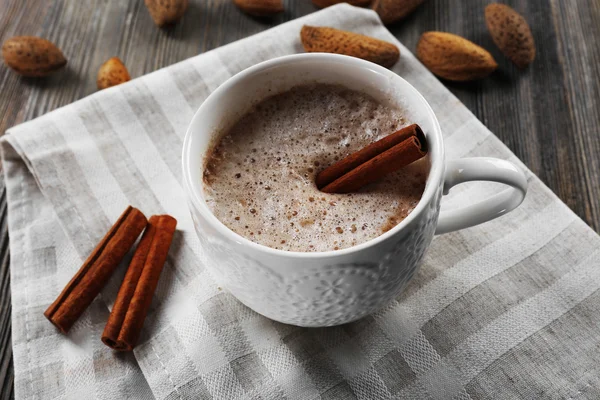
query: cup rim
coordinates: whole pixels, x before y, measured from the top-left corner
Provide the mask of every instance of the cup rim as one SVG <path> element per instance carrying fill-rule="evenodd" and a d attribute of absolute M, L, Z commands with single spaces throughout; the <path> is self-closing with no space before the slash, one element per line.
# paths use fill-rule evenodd
<path fill-rule="evenodd" d="M 205 216 L 208 223 L 227 239 L 254 251 L 266 253 L 275 256 L 281 256 L 307 259 L 326 258 L 351 255 L 376 245 L 395 235 L 413 222 L 428 206 L 435 195 L 443 174 L 445 155 L 440 124 L 430 105 L 416 88 L 403 78 L 394 72 L 371 62 L 350 56 L 326 53 L 303 53 L 278 57 L 256 64 L 230 77 L 207 97 L 195 113 L 186 131 L 183 146 L 182 163 L 184 188 L 194 207 Z M 412 91 L 411 98 L 417 98 L 421 103 L 419 108 L 423 108 L 433 123 L 433 128 L 431 132 L 427 132 L 430 152 L 435 154 L 431 165 L 424 192 L 416 206 L 407 217 L 390 230 L 368 241 L 343 249 L 318 252 L 304 252 L 275 249 L 252 241 L 236 233 L 219 220 L 210 210 L 203 199 L 202 195 L 195 189 L 195 185 L 192 179 L 191 164 L 191 143 L 195 128 L 210 103 L 224 92 L 255 74 L 273 67 L 301 61 L 307 59 L 317 62 L 341 63 L 354 66 L 361 69 L 368 69 L 389 79 L 398 81 L 410 91 Z"/>

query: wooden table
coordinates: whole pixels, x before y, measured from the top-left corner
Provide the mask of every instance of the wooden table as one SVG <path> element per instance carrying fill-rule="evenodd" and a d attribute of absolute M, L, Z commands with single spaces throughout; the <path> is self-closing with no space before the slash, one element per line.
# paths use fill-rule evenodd
<path fill-rule="evenodd" d="M 405 21 L 390 27 L 394 35 L 410 49 L 414 49 L 421 32 L 432 30 L 446 31 L 461 35 L 490 50 L 500 65 L 499 69 L 491 78 L 475 83 L 446 83 L 449 88 L 530 168 L 572 209 L 596 231 L 600 230 L 600 1 L 596 0 L 507 0 L 509 4 L 522 13 L 531 25 L 536 42 L 537 59 L 526 71 L 519 71 L 496 49 L 486 29 L 483 10 L 488 1 L 467 1 L 429 0 Z M 286 12 L 271 20 L 253 19 L 241 13 L 230 0 L 190 0 L 191 5 L 183 20 L 171 30 L 160 30 L 153 24 L 142 0 L 0 0 L 0 41 L 16 35 L 37 35 L 51 40 L 61 48 L 69 60 L 68 69 L 47 79 L 24 79 L 0 65 L 0 132 L 95 92 L 95 78 L 99 66 L 108 58 L 119 55 L 134 78 L 160 68 L 315 11 L 310 0 L 285 0 Z M 0 369 L 1 399 L 13 398 L 13 375 L 10 321 L 9 248 L 4 184 L 0 183 Z"/>

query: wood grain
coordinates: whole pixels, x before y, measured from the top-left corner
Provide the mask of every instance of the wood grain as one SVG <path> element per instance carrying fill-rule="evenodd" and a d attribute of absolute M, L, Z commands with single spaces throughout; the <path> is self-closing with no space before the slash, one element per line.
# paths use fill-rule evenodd
<path fill-rule="evenodd" d="M 484 8 L 490 1 L 459 2 L 443 0 L 428 0 L 403 22 L 389 27 L 392 33 L 412 51 L 421 33 L 428 30 L 441 30 L 461 35 L 490 50 L 500 65 L 499 70 L 488 79 L 476 83 L 464 84 L 445 82 L 453 93 L 569 206 L 596 231 L 600 231 L 600 81 L 600 3 L 596 0 L 567 1 L 555 0 L 510 0 L 504 1 L 523 15 L 530 24 L 536 41 L 537 58 L 526 71 L 517 70 L 494 46 L 484 23 Z M 38 35 L 53 41 L 62 49 L 69 61 L 67 69 L 47 79 L 24 79 L 0 65 L 0 131 L 77 100 L 95 91 L 95 77 L 99 66 L 110 57 L 117 56 L 124 61 L 133 78 L 317 10 L 310 0 L 286 0 L 284 13 L 270 20 L 250 18 L 236 8 L 231 0 L 192 0 L 188 11 L 180 23 L 170 29 L 162 30 L 155 26 L 142 2 L 137 0 L 110 1 L 106 0 L 0 0 L 0 41 L 15 35 Z M 0 369 L 1 399 L 13 398 L 12 350 L 10 343 L 10 306 L 8 237 L 6 227 L 6 200 L 2 184 L 0 200 Z"/>

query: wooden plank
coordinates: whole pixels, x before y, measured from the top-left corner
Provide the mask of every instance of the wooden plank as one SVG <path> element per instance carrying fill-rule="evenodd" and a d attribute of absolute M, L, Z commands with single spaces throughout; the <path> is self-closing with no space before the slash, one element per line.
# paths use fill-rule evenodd
<path fill-rule="evenodd" d="M 600 47 L 596 43 L 600 35 L 600 2 L 593 0 L 566 2 L 555 0 L 508 0 L 504 2 L 521 12 L 531 24 L 537 47 L 537 59 L 527 70 L 519 71 L 495 48 L 485 26 L 483 11 L 487 2 L 458 2 L 442 0 L 429 0 L 404 21 L 389 27 L 392 33 L 410 49 L 414 49 L 421 33 L 428 30 L 440 30 L 459 34 L 489 49 L 500 64 L 499 71 L 485 81 L 465 84 L 444 82 L 460 100 L 495 133 L 553 190 L 581 217 L 596 230 L 600 231 L 600 138 L 598 132 L 600 124 L 600 79 Z M 251 18 L 236 8 L 230 0 L 194 0 L 182 21 L 171 29 L 161 30 L 154 25 L 141 1 L 69 0 L 0 0 L 0 41 L 15 35 L 39 35 L 56 42 L 69 59 L 68 69 L 47 79 L 28 79 L 19 77 L 4 66 L 0 66 L 0 131 L 96 92 L 95 78 L 98 67 L 109 57 L 118 56 L 124 61 L 134 78 L 317 10 L 309 0 L 285 0 L 286 12 L 270 20 Z M 6 202 L 2 183 L 0 202 L 0 368 L 1 400 L 13 397 L 12 349 L 10 343 L 10 306 L 8 237 L 6 230 Z"/>
<path fill-rule="evenodd" d="M 566 3 L 558 0 L 552 0 L 552 14 L 556 32 L 559 63 L 562 67 L 562 81 L 554 83 L 563 89 L 565 94 L 564 101 L 555 101 L 556 107 L 565 110 L 560 119 L 548 120 L 546 128 L 554 123 L 561 123 L 562 129 L 555 130 L 555 135 L 562 139 L 557 145 L 560 157 L 554 163 L 547 166 L 559 179 L 549 184 L 566 203 L 581 217 L 597 231 L 600 231 L 600 65 L 600 46 L 597 41 L 600 37 L 600 1 Z M 548 81 L 550 89 L 552 84 Z"/>

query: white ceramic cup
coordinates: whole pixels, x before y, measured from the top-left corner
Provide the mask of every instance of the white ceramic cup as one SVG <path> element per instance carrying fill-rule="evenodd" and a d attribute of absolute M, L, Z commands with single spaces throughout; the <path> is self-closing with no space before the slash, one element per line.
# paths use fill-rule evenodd
<path fill-rule="evenodd" d="M 434 235 L 469 227 L 503 215 L 519 205 L 526 194 L 527 182 L 523 173 L 513 163 L 493 158 L 470 158 L 445 161 L 442 133 L 437 119 L 429 105 L 416 89 L 398 75 L 373 63 L 347 56 L 314 53 L 281 57 L 258 64 L 233 76 L 210 95 L 195 114 L 186 134 L 183 150 L 183 172 L 189 207 L 205 257 L 205 261 L 222 285 L 243 303 L 260 314 L 283 323 L 312 327 L 337 325 L 358 319 L 383 307 L 399 294 L 413 275 Z M 390 100 L 407 110 L 409 121 L 420 125 L 428 140 L 430 169 L 423 195 L 415 209 L 396 227 L 370 241 L 343 250 L 311 253 L 283 251 L 257 244 L 231 231 L 212 214 L 203 199 L 203 163 L 209 146 L 216 136 L 230 128 L 250 107 L 270 95 L 283 92 L 297 85 L 317 82 L 336 84 L 367 93 L 377 98 Z M 440 213 L 440 199 L 453 185 L 475 180 L 500 182 L 511 187 L 483 201 L 460 209 Z"/>

